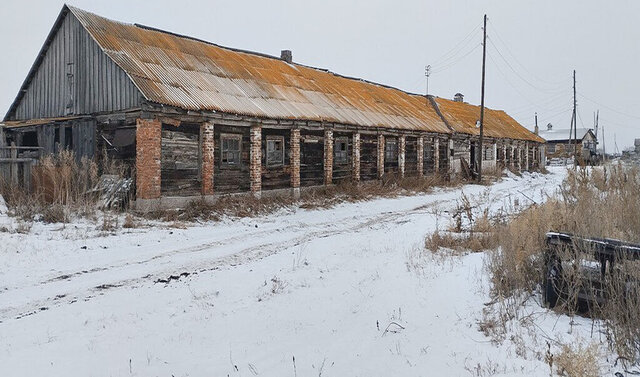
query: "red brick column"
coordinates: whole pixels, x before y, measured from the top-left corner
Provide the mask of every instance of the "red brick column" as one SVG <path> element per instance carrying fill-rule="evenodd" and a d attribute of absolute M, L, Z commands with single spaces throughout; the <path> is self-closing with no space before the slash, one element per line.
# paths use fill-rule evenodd
<path fill-rule="evenodd" d="M 291 163 L 291 186 L 294 190 L 294 196 L 299 195 L 300 185 L 300 129 L 292 129 L 291 132 L 290 155 Z"/>
<path fill-rule="evenodd" d="M 214 195 L 214 123 L 203 123 L 201 126 L 202 164 L 202 195 Z"/>
<path fill-rule="evenodd" d="M 398 164 L 400 175 L 403 179 L 405 175 L 405 159 L 406 143 L 406 139 L 405 135 L 400 135 L 398 138 Z"/>
<path fill-rule="evenodd" d="M 418 177 L 422 177 L 423 175 L 424 163 L 423 156 L 424 158 L 424 137 L 420 135 L 417 139 L 417 171 Z"/>
<path fill-rule="evenodd" d="M 157 120 L 137 119 L 136 142 L 136 193 L 137 199 L 156 199 L 161 197 L 161 151 L 162 127 L 161 122 Z"/>
<path fill-rule="evenodd" d="M 257 197 L 261 197 L 261 176 L 262 172 L 261 159 L 261 141 L 262 143 L 261 129 L 261 125 L 252 125 L 250 132 L 250 188 L 252 193 Z"/>
<path fill-rule="evenodd" d="M 332 184 L 333 162 L 333 131 L 329 129 L 325 129 L 324 136 L 324 180 L 326 186 Z"/>
<path fill-rule="evenodd" d="M 353 136 L 352 147 L 352 179 L 356 182 L 360 181 L 360 132 L 354 132 L 352 138 Z"/>
<path fill-rule="evenodd" d="M 377 143 L 378 151 L 377 167 L 378 173 L 378 178 L 382 178 L 384 174 L 385 146 L 385 139 L 384 135 L 378 135 L 378 145 Z"/>

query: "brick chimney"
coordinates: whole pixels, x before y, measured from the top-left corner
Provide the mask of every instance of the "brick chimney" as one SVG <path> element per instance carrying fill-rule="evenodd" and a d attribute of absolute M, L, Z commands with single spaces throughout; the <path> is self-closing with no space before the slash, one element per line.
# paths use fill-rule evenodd
<path fill-rule="evenodd" d="M 291 50 L 281 50 L 281 59 L 290 64 L 292 63 L 292 54 Z"/>
<path fill-rule="evenodd" d="M 453 100 L 456 102 L 464 102 L 463 100 L 463 96 L 464 97 L 462 93 L 456 93 Z"/>
<path fill-rule="evenodd" d="M 535 135 L 539 135 L 539 128 L 537 124 L 536 123 L 534 131 Z"/>

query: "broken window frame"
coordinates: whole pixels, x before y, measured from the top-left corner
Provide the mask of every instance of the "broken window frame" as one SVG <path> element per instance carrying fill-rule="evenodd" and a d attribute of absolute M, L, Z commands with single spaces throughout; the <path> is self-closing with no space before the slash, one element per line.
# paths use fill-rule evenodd
<path fill-rule="evenodd" d="M 348 155 L 349 151 L 348 144 L 348 137 L 344 136 L 334 138 L 334 164 L 348 164 Z M 342 149 L 342 145 L 344 148 Z"/>
<path fill-rule="evenodd" d="M 278 136 L 270 135 L 266 137 L 266 151 L 265 162 L 267 167 L 280 167 L 284 165 L 285 155 L 285 145 L 284 136 Z M 273 148 L 278 144 L 280 144 L 280 149 Z"/>
<path fill-rule="evenodd" d="M 389 162 L 398 160 L 398 143 L 397 139 L 392 139 L 390 138 L 385 140 L 385 161 L 389 161 Z"/>
<path fill-rule="evenodd" d="M 495 159 L 494 152 L 493 144 L 489 145 L 484 145 L 483 148 L 483 160 L 486 161 L 492 161 Z"/>
<path fill-rule="evenodd" d="M 225 133 L 220 135 L 220 164 L 221 168 L 241 168 L 242 159 L 242 134 L 229 134 Z M 237 150 L 235 149 L 231 150 L 229 147 L 229 141 L 233 141 L 237 142 Z M 230 161 L 228 157 L 230 152 L 234 158 Z"/>

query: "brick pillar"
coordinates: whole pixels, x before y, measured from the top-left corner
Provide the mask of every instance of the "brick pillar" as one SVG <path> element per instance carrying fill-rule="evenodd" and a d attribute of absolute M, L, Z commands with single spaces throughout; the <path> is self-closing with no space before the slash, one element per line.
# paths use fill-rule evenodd
<path fill-rule="evenodd" d="M 433 139 L 433 149 L 434 157 L 433 155 L 434 165 L 434 172 L 437 174 L 439 171 L 439 138 L 435 137 Z"/>
<path fill-rule="evenodd" d="M 512 168 L 515 168 L 515 155 L 514 150 L 515 148 L 512 144 L 510 147 L 510 153 L 511 159 L 510 157 L 511 164 L 510 164 Z"/>
<path fill-rule="evenodd" d="M 291 147 L 290 155 L 291 163 L 291 186 L 293 190 L 293 194 L 295 198 L 299 198 L 300 194 L 300 129 L 291 129 Z"/>
<path fill-rule="evenodd" d="M 261 160 L 261 143 L 262 139 L 261 134 L 261 125 L 252 125 L 250 131 L 250 188 L 252 193 L 259 198 L 261 195 L 261 175 L 262 171 Z"/>
<path fill-rule="evenodd" d="M 529 152 L 529 145 L 527 142 L 525 149 L 525 170 L 529 170 L 530 169 Z"/>
<path fill-rule="evenodd" d="M 203 123 L 201 127 L 202 163 L 202 167 L 201 171 L 202 175 L 202 195 L 213 195 L 214 191 L 214 123 Z"/>
<path fill-rule="evenodd" d="M 385 150 L 385 139 L 384 135 L 378 135 L 378 140 L 377 147 L 378 151 L 377 166 L 378 174 L 378 178 L 382 178 L 384 174 L 384 170 Z"/>
<path fill-rule="evenodd" d="M 137 199 L 156 199 L 161 197 L 161 160 L 162 126 L 161 122 L 157 120 L 137 119 L 136 142 L 136 193 Z"/>
<path fill-rule="evenodd" d="M 398 138 L 398 164 L 400 175 L 403 179 L 405 175 L 405 159 L 406 143 L 406 139 L 405 135 L 400 135 Z"/>
<path fill-rule="evenodd" d="M 353 136 L 352 147 L 352 179 L 356 182 L 360 181 L 360 133 L 354 132 L 352 138 Z"/>
<path fill-rule="evenodd" d="M 424 159 L 423 161 L 424 153 L 424 137 L 420 135 L 417 139 L 417 169 L 418 177 L 423 177 Z"/>
<path fill-rule="evenodd" d="M 325 129 L 324 136 L 324 179 L 325 185 L 332 185 L 333 165 L 333 149 L 334 145 L 333 141 L 333 131 L 329 129 Z"/>

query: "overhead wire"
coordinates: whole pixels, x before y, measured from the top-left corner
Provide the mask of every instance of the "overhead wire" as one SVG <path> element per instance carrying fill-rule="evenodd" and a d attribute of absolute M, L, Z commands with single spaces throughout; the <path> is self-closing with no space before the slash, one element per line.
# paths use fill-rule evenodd
<path fill-rule="evenodd" d="M 526 66 L 522 64 L 505 41 L 500 35 L 498 28 L 492 23 L 491 19 L 488 19 L 488 22 L 492 25 L 491 34 L 496 36 L 498 40 L 505 48 L 505 49 L 517 64 L 525 70 L 530 75 L 538 81 L 546 83 L 551 85 L 558 86 L 563 85 L 561 81 L 553 82 L 542 79 L 536 75 L 531 72 Z"/>

